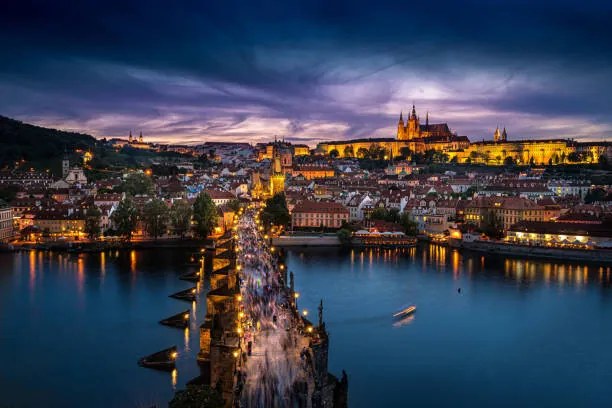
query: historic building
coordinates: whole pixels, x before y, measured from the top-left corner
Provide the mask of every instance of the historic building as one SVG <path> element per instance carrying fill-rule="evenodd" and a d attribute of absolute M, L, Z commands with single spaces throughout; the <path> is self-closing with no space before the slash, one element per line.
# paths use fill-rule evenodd
<path fill-rule="evenodd" d="M 493 133 L 493 140 L 471 143 L 467 136 L 455 135 L 446 123 L 430 124 L 428 112 L 425 118 L 425 123 L 421 124 L 414 105 L 405 123 L 402 112 L 397 125 L 396 138 L 379 138 L 324 142 L 317 146 L 316 153 L 341 157 L 361 157 L 376 148 L 385 150 L 385 157 L 390 158 L 398 156 L 403 148 L 409 148 L 411 152 L 422 153 L 428 150 L 434 150 L 446 154 L 451 162 L 464 163 L 481 163 L 489 165 L 501 165 L 510 163 L 540 165 L 562 164 L 570 162 L 577 163 L 597 163 L 602 156 L 609 160 L 612 158 L 612 142 L 579 142 L 569 139 L 539 139 L 509 140 L 505 126 L 501 132 L 498 126 Z"/>
<path fill-rule="evenodd" d="M 395 138 L 376 138 L 326 142 L 320 143 L 317 147 L 316 151 L 321 154 L 329 154 L 333 152 L 339 157 L 361 157 L 365 151 L 371 151 L 375 147 L 383 149 L 387 152 L 385 156 L 391 158 L 399 155 L 403 148 L 408 148 L 411 152 L 422 153 L 427 150 L 450 151 L 456 151 L 468 148 L 470 144 L 469 139 L 465 136 L 458 136 L 452 133 L 447 123 L 429 124 L 429 113 L 426 113 L 425 124 L 421 124 L 414 105 L 406 122 L 404 122 L 403 113 L 400 114 Z"/>
<path fill-rule="evenodd" d="M 283 170 L 281 159 L 281 154 L 279 150 L 275 148 L 273 156 L 271 172 L 270 177 L 270 195 L 274 195 L 281 192 L 284 192 L 285 188 L 285 174 Z"/>
<path fill-rule="evenodd" d="M 412 110 L 404 127 L 403 113 L 400 113 L 400 118 L 398 124 L 398 128 L 396 138 L 398 140 L 408 140 L 434 137 L 441 138 L 450 138 L 454 136 L 446 123 L 434 124 L 429 124 L 429 113 L 426 114 L 426 120 L 424 125 L 420 125 L 420 118 L 417 116 L 415 107 L 413 104 Z"/>

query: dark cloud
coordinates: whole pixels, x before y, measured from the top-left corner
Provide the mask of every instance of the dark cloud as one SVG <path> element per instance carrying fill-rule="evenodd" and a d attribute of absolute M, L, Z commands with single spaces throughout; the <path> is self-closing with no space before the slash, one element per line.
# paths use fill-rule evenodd
<path fill-rule="evenodd" d="M 496 123 L 505 122 L 516 132 L 535 137 L 611 137 L 612 42 L 612 3 L 591 0 L 523 1 L 484 0 L 423 2 L 355 1 L 185 1 L 170 3 L 157 0 L 56 2 L 51 0 L 10 2 L 0 12 L 0 43 L 5 57 L 0 65 L 0 113 L 40 123 L 74 128 L 106 136 L 124 135 L 131 127 L 162 139 L 198 141 L 208 138 L 261 140 L 277 135 L 300 140 L 313 140 L 393 135 L 397 112 L 415 101 L 422 112 L 429 109 L 438 120 L 445 120 L 460 133 L 479 138 L 489 134 Z"/>

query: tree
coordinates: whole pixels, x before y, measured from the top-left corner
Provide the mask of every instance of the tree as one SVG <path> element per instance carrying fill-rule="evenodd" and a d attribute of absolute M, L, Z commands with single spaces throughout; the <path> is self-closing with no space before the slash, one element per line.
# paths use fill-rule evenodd
<path fill-rule="evenodd" d="M 339 151 L 337 149 L 333 149 L 329 152 L 329 156 L 332 158 L 337 158 L 339 155 Z"/>
<path fill-rule="evenodd" d="M 347 145 L 344 149 L 344 156 L 347 157 L 352 157 L 354 156 L 354 152 L 353 147 L 352 145 Z"/>
<path fill-rule="evenodd" d="M 237 199 L 233 199 L 227 203 L 227 207 L 236 213 L 240 210 L 241 206 L 240 201 Z"/>
<path fill-rule="evenodd" d="M 179 235 L 183 238 L 185 234 L 188 230 L 190 226 L 193 211 L 191 206 L 187 200 L 175 200 L 170 210 L 170 221 L 175 233 Z"/>
<path fill-rule="evenodd" d="M 360 158 L 369 158 L 370 156 L 369 150 L 363 147 L 360 147 L 357 152 L 357 157 Z"/>
<path fill-rule="evenodd" d="M 512 157 L 511 156 L 507 156 L 504 160 L 504 165 L 506 166 L 510 166 L 514 165 L 514 161 Z"/>
<path fill-rule="evenodd" d="M 340 240 L 341 245 L 345 246 L 349 246 L 351 242 L 352 238 L 352 232 L 350 229 L 346 228 L 341 228 L 336 232 L 339 242 Z"/>
<path fill-rule="evenodd" d="M 584 203 L 589 204 L 596 202 L 602 202 L 604 201 L 606 196 L 606 192 L 603 188 L 599 187 L 597 187 L 592 189 L 587 192 L 584 198 Z"/>
<path fill-rule="evenodd" d="M 134 203 L 130 196 L 128 196 L 120 202 L 117 208 L 112 215 L 112 220 L 115 225 L 117 233 L 130 241 L 133 231 L 135 230 L 138 220 L 138 211 L 134 204 Z"/>
<path fill-rule="evenodd" d="M 86 210 L 85 223 L 85 233 L 87 234 L 88 238 L 93 239 L 99 236 L 101 231 L 100 225 L 101 213 L 99 209 L 96 205 L 92 205 Z"/>
<path fill-rule="evenodd" d="M 403 159 L 408 159 L 412 154 L 412 152 L 410 148 L 406 146 L 399 148 L 400 155 L 401 155 Z"/>
<path fill-rule="evenodd" d="M 137 195 L 141 195 L 150 194 L 153 192 L 153 183 L 150 177 L 143 173 L 135 172 L 129 174 L 118 188 L 121 192 L 125 192 L 133 196 Z"/>
<path fill-rule="evenodd" d="M 499 239 L 503 237 L 504 233 L 503 229 L 503 225 L 500 218 L 496 216 L 493 211 L 489 211 L 485 216 L 485 218 L 483 221 L 483 232 L 488 236 L 492 238 Z"/>
<path fill-rule="evenodd" d="M 146 230 L 148 234 L 156 239 L 164 233 L 168 224 L 169 212 L 166 203 L 160 199 L 156 198 L 146 203 L 143 209 L 143 218 Z"/>
<path fill-rule="evenodd" d="M 262 221 L 265 223 L 263 224 L 272 225 L 270 224 L 286 226 L 290 223 L 291 219 L 288 209 L 284 193 L 278 193 L 266 201 L 266 206 L 262 214 Z"/>
<path fill-rule="evenodd" d="M 580 155 L 576 152 L 570 152 L 567 156 L 567 160 L 570 162 L 576 163 L 580 161 L 581 161 L 581 159 Z"/>
<path fill-rule="evenodd" d="M 195 223 L 195 231 L 198 236 L 205 239 L 211 232 L 216 225 L 218 215 L 216 206 L 209 195 L 202 191 L 195 200 L 193 207 L 193 216 Z"/>
<path fill-rule="evenodd" d="M 399 219 L 399 223 L 403 228 L 406 235 L 415 236 L 418 234 L 418 228 L 416 222 L 410 219 L 409 213 L 405 212 L 403 213 L 402 213 Z"/>

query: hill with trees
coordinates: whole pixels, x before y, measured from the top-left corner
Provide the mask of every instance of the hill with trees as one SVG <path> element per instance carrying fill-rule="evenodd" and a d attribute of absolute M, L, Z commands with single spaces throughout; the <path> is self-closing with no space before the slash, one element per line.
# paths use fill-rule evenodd
<path fill-rule="evenodd" d="M 97 140 L 90 135 L 64 131 L 36 126 L 5 117 L 0 115 L 0 167 L 22 160 L 29 162 L 44 162 L 51 158 L 58 160 L 66 149 L 71 152 L 77 149 L 92 149 Z"/>

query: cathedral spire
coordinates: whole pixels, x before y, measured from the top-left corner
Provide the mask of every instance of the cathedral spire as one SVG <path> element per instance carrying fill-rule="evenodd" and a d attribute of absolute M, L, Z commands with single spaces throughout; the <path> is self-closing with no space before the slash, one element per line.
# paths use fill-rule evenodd
<path fill-rule="evenodd" d="M 429 123 L 428 114 L 428 110 L 426 113 L 426 121 L 425 125 L 427 130 L 428 130 Z"/>

